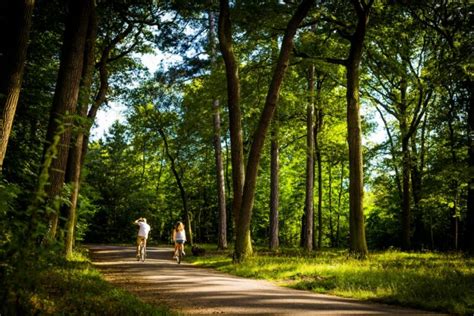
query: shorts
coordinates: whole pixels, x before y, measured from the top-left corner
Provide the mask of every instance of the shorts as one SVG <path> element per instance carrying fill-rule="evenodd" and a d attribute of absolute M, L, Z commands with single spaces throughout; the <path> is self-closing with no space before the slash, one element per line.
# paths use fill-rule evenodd
<path fill-rule="evenodd" d="M 182 244 L 186 243 L 185 242 L 185 240 L 176 240 L 175 243 Z"/>

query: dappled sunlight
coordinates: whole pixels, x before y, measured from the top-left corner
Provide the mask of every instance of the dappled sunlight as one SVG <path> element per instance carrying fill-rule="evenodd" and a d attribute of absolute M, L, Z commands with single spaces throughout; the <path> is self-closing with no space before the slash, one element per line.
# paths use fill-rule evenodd
<path fill-rule="evenodd" d="M 398 251 L 374 252 L 365 260 L 358 260 L 347 256 L 347 252 L 336 252 L 324 251 L 316 252 L 313 256 L 304 257 L 299 254 L 295 256 L 290 252 L 285 255 L 259 254 L 250 260 L 238 265 L 234 265 L 224 257 L 216 257 L 200 258 L 196 259 L 195 264 L 214 267 L 222 271 L 246 277 L 271 280 L 288 287 L 347 297 L 408 306 L 452 311 L 456 313 L 474 305 L 474 258 L 467 258 L 460 254 L 402 252 Z"/>
<path fill-rule="evenodd" d="M 179 309 L 187 314 L 202 313 L 238 313 L 257 314 L 261 313 L 276 314 L 307 314 L 324 313 L 328 311 L 339 314 L 352 314 L 357 313 L 372 314 L 414 313 L 418 311 L 371 304 L 367 305 L 356 301 L 332 296 L 326 296 L 277 286 L 266 281 L 246 279 L 203 268 L 196 267 L 185 262 L 179 265 L 169 257 L 169 252 L 164 250 L 155 252 L 155 257 L 143 263 L 129 263 L 124 260 L 106 260 L 110 253 L 91 249 L 93 258 L 103 273 L 107 280 L 138 295 L 146 301 L 158 303 L 166 303 Z M 257 275 L 259 266 L 265 275 L 271 275 L 272 271 L 276 273 L 280 271 L 280 265 L 271 264 L 267 266 L 258 263 L 259 258 L 270 262 L 269 258 L 255 257 L 256 265 L 252 264 L 250 271 L 246 271 L 248 275 Z M 246 268 L 246 264 L 233 265 L 228 261 L 229 257 L 219 257 L 211 261 L 217 265 L 227 262 L 227 268 L 233 267 L 237 270 Z M 205 257 L 190 257 L 189 259 L 201 262 L 205 261 Z M 292 264 L 288 264 L 284 267 L 289 271 L 296 267 Z M 117 249 L 111 250 L 123 255 L 127 253 Z M 186 299 L 176 300 L 177 295 Z"/>

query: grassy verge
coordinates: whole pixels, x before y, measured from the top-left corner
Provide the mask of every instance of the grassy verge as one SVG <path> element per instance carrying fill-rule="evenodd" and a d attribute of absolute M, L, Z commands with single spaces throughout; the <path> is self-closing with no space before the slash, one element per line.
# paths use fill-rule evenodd
<path fill-rule="evenodd" d="M 144 303 L 130 293 L 115 287 L 105 281 L 97 270 L 93 268 L 84 254 L 76 253 L 71 260 L 54 260 L 57 262 L 41 262 L 29 264 L 23 264 L 21 268 L 15 269 L 15 273 L 8 278 L 8 291 L 5 303 L 2 307 L 3 311 L 2 315 L 99 315 L 176 315 L 164 307 L 157 307 Z"/>
<path fill-rule="evenodd" d="M 459 314 L 474 314 L 474 259 L 468 259 L 459 254 L 425 253 L 408 253 L 396 251 L 373 252 L 368 259 L 362 261 L 351 258 L 346 251 L 327 250 L 308 255 L 296 250 L 284 250 L 278 254 L 261 251 L 254 257 L 241 264 L 233 264 L 229 253 L 213 251 L 211 247 L 206 247 L 206 255 L 201 257 L 192 257 L 186 258 L 197 265 L 215 268 L 221 271 L 240 276 L 275 281 L 280 285 L 322 293 L 424 309 Z"/>

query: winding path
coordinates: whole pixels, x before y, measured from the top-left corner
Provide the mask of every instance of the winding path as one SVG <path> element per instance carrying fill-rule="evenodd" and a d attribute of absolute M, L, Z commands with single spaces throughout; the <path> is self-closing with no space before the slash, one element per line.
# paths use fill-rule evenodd
<path fill-rule="evenodd" d="M 418 315 L 429 314 L 426 312 L 386 305 L 361 302 L 355 300 L 281 287 L 267 281 L 247 279 L 224 274 L 211 269 L 200 268 L 186 263 L 179 265 L 171 258 L 172 248 L 148 248 L 148 257 L 146 262 L 137 262 L 134 256 L 135 252 L 134 247 L 128 247 L 97 245 L 88 245 L 93 263 L 104 275 L 106 280 L 138 296 L 148 303 L 163 304 L 185 314 L 243 314 L 292 315 L 341 314 L 377 314 L 394 315 L 403 314 Z"/>

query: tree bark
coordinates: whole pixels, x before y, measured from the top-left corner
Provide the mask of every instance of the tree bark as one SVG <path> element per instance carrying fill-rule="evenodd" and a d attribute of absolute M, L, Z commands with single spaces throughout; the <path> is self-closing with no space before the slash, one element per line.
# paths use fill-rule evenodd
<path fill-rule="evenodd" d="M 411 137 L 412 154 L 411 178 L 413 201 L 413 212 L 414 230 L 413 239 L 415 243 L 417 243 L 419 248 L 424 246 L 428 242 L 426 230 L 423 221 L 423 217 L 422 206 L 420 202 L 422 197 L 422 178 L 424 166 L 425 148 L 425 139 L 427 120 L 427 114 L 426 114 L 423 121 L 420 138 L 420 147 L 418 151 L 415 137 Z"/>
<path fill-rule="evenodd" d="M 336 247 L 340 247 L 340 221 L 341 207 L 341 203 L 343 190 L 344 170 L 344 164 L 342 160 L 341 162 L 341 166 L 340 181 L 338 197 L 337 215 L 336 234 Z"/>
<path fill-rule="evenodd" d="M 220 132 L 221 130 L 220 121 L 219 100 L 215 99 L 213 103 L 214 115 L 214 148 L 215 152 L 216 174 L 216 179 L 218 198 L 219 228 L 218 226 L 218 249 L 227 249 L 227 216 L 226 209 L 225 186 L 222 157 L 221 142 Z"/>
<path fill-rule="evenodd" d="M 90 131 L 94 122 L 99 108 L 105 102 L 108 90 L 108 80 L 109 74 L 107 65 L 109 61 L 111 52 L 124 38 L 132 32 L 133 28 L 131 24 L 123 31 L 116 35 L 103 50 L 98 65 L 95 64 L 95 42 L 97 35 L 97 18 L 95 8 L 93 5 L 90 17 L 86 43 L 86 49 L 84 57 L 84 67 L 79 100 L 78 112 L 80 116 L 84 121 L 82 126 L 80 126 L 74 145 L 70 150 L 68 162 L 67 173 L 71 175 L 66 182 L 71 182 L 73 188 L 70 199 L 70 205 L 68 211 L 68 219 L 66 231 L 66 256 L 68 256 L 74 245 L 75 237 L 75 226 L 77 223 L 77 203 L 79 195 L 81 174 L 88 148 Z M 89 109 L 88 104 L 91 92 L 92 77 L 95 65 L 98 67 L 99 77 L 99 88 L 92 104 Z"/>
<path fill-rule="evenodd" d="M 0 80 L 0 106 L 1 110 L 0 127 L 0 173 L 2 172 L 3 164 L 6 152 L 20 93 L 21 88 L 31 26 L 32 16 L 35 0 L 8 0 L 7 7 L 11 7 L 10 15 L 7 18 L 10 30 L 5 33 L 7 33 L 6 46 L 8 51 L 3 53 L 6 54 L 1 58 L 0 73 L 2 77 Z"/>
<path fill-rule="evenodd" d="M 412 187 L 417 189 L 418 182 L 418 176 L 417 172 L 413 173 L 413 168 L 417 168 L 412 157 L 417 154 L 410 149 L 410 141 L 416 142 L 416 130 L 424 114 L 424 110 L 429 99 L 429 94 L 425 97 L 420 82 L 418 88 L 419 93 L 418 98 L 418 102 L 413 114 L 411 116 L 408 112 L 409 105 L 407 99 L 408 88 L 406 78 L 403 77 L 400 83 L 400 102 L 397 102 L 398 106 L 398 114 L 397 118 L 399 122 L 402 147 L 402 222 L 401 246 L 403 250 L 408 250 L 412 248 L 412 230 L 413 215 L 411 201 L 411 196 L 418 198 L 418 190 L 411 192 L 410 189 Z M 413 174 L 416 178 L 411 178 Z"/>
<path fill-rule="evenodd" d="M 234 54 L 232 40 L 232 27 L 230 17 L 230 13 L 228 0 L 220 0 L 220 12 L 218 22 L 218 35 L 220 48 L 224 61 L 226 70 L 227 92 L 227 98 L 229 113 L 229 125 L 231 145 L 232 184 L 233 191 L 232 212 L 234 219 L 235 231 L 237 231 L 239 220 L 242 200 L 244 181 L 244 165 L 242 121 L 241 117 L 240 100 L 240 88 L 238 64 Z M 245 253 L 251 255 L 253 251 L 251 246 L 249 230 L 245 239 L 243 239 L 241 247 Z"/>
<path fill-rule="evenodd" d="M 360 112 L 359 89 L 359 77 L 363 46 L 367 25 L 369 18 L 369 12 L 372 1 L 367 5 L 363 5 L 360 1 L 352 0 L 354 6 L 357 13 L 358 20 L 355 32 L 352 37 L 349 55 L 346 66 L 347 92 L 346 90 L 347 106 L 347 122 L 348 134 L 349 156 L 349 172 L 350 228 L 350 249 L 357 257 L 366 257 L 368 252 L 365 235 L 365 231 L 363 207 L 363 166 L 361 138 L 362 138 Z"/>
<path fill-rule="evenodd" d="M 465 250 L 472 255 L 474 255 L 474 186 L 474 175 L 472 172 L 468 181 L 467 215 L 466 213 L 466 227 L 465 231 L 466 235 L 465 239 Z M 468 164 L 469 170 L 474 170 L 474 84 L 469 78 L 466 82 L 466 87 L 469 92 L 469 102 L 467 111 L 468 115 Z"/>
<path fill-rule="evenodd" d="M 90 10 L 93 3 L 89 0 L 77 2 L 70 2 L 69 14 L 66 23 L 60 66 L 46 138 L 46 147 L 52 145 L 54 137 L 60 137 L 59 145 L 56 149 L 56 154 L 49 169 L 49 184 L 46 188 L 46 192 L 50 203 L 57 204 L 53 201 L 61 194 L 65 178 L 65 173 L 69 150 L 72 116 L 75 112 L 79 93 L 79 89 L 82 73 L 85 44 Z M 49 220 L 49 229 L 47 237 L 50 240 L 55 240 L 59 215 L 59 210 L 57 206 L 53 206 L 53 210 L 49 212 L 48 216 Z"/>
<path fill-rule="evenodd" d="M 398 194 L 400 201 L 402 200 L 403 196 L 399 170 L 397 166 L 396 160 L 397 154 L 395 146 L 391 132 L 387 122 L 382 112 L 379 108 L 380 107 L 375 106 L 375 107 L 381 118 L 384 124 L 385 129 L 389 140 L 390 147 L 390 151 L 392 158 L 393 163 L 393 167 L 395 174 L 395 178 Z"/>
<path fill-rule="evenodd" d="M 317 85 L 317 100 L 316 102 L 317 106 L 315 112 L 314 140 L 314 146 L 316 161 L 318 169 L 318 229 L 318 233 L 317 248 L 321 249 L 322 245 L 323 227 L 322 213 L 323 193 L 322 168 L 322 163 L 321 152 L 319 144 L 319 134 L 322 128 L 323 122 L 323 112 L 320 106 L 319 102 L 321 94 L 322 84 L 322 80 L 318 80 Z"/>
<path fill-rule="evenodd" d="M 281 47 L 276 67 L 274 71 L 262 113 L 258 124 L 253 136 L 253 141 L 250 150 L 247 163 L 242 201 L 239 217 L 239 223 L 236 228 L 237 229 L 234 257 L 235 262 L 243 261 L 249 254 L 246 247 L 246 237 L 249 231 L 255 194 L 255 189 L 259 163 L 262 149 L 268 127 L 273 117 L 274 112 L 277 105 L 279 93 L 282 81 L 287 68 L 290 55 L 293 48 L 293 39 L 299 25 L 306 16 L 314 2 L 313 0 L 303 0 L 290 20 L 286 28 Z"/>
<path fill-rule="evenodd" d="M 458 209 L 459 191 L 459 187 L 458 178 L 455 176 L 450 182 L 450 186 L 452 193 L 452 199 L 451 216 L 453 223 L 453 245 L 455 250 L 458 250 L 459 236 L 459 223 L 460 213 Z M 453 124 L 454 116 L 455 101 L 453 96 L 450 96 L 450 105 L 448 122 L 449 136 L 449 144 L 451 156 L 452 163 L 455 167 L 458 163 L 458 160 L 455 147 L 455 133 Z"/>
<path fill-rule="evenodd" d="M 216 181 L 218 197 L 218 212 L 219 216 L 218 235 L 218 249 L 222 250 L 227 249 L 227 213 L 226 209 L 225 186 L 224 171 L 222 159 L 221 138 L 221 129 L 220 116 L 219 101 L 216 97 L 213 102 L 213 109 L 214 115 L 213 114 L 214 127 L 214 146 L 216 170 Z M 215 40 L 215 23 L 214 14 L 211 9 L 209 12 L 209 40 L 211 60 L 213 67 L 216 63 Z"/>
<path fill-rule="evenodd" d="M 89 131 L 86 126 L 79 126 L 79 130 L 74 145 L 70 148 L 67 171 L 66 182 L 71 184 L 72 190 L 70 201 L 70 205 L 68 208 L 68 216 L 66 226 L 65 252 L 67 257 L 71 256 L 75 238 L 75 228 L 77 220 L 77 205 L 80 187 L 80 181 L 82 166 L 82 157 L 84 138 L 84 133 Z M 86 41 L 84 56 L 83 71 L 79 98 L 78 107 L 78 113 L 81 118 L 87 118 L 88 106 L 91 90 L 95 65 L 95 43 L 97 35 L 97 26 L 95 5 L 92 5 Z"/>
<path fill-rule="evenodd" d="M 269 246 L 270 250 L 274 251 L 279 248 L 279 144 L 278 140 L 279 134 L 279 124 L 278 119 L 276 114 L 272 121 L 271 138 L 271 164 L 270 187 L 270 241 Z"/>
<path fill-rule="evenodd" d="M 315 138 L 316 163 L 317 164 L 318 170 L 318 204 L 317 208 L 318 224 L 318 232 L 317 249 L 321 249 L 322 245 L 323 227 L 322 207 L 323 199 L 323 192 L 322 169 L 322 161 L 321 154 L 319 146 L 319 143 L 316 137 Z"/>
<path fill-rule="evenodd" d="M 411 167 L 410 154 L 410 150 L 408 144 L 409 138 L 408 140 L 405 136 L 402 140 L 402 156 L 403 154 L 402 163 L 402 227 L 402 249 L 407 250 L 411 248 L 411 226 L 410 191 L 410 171 Z"/>
<path fill-rule="evenodd" d="M 306 139 L 306 181 L 305 204 L 305 227 L 306 229 L 304 239 L 304 249 L 307 251 L 313 251 L 313 233 L 314 235 L 313 227 L 314 213 L 313 215 L 314 205 L 314 163 L 315 141 L 314 137 L 316 133 L 314 133 L 314 95 L 315 73 L 314 65 L 311 65 L 308 72 L 308 90 L 309 98 L 306 111 L 306 130 L 307 134 Z"/>
<path fill-rule="evenodd" d="M 332 215 L 332 166 L 331 162 L 328 162 L 329 184 L 328 182 L 329 192 L 328 202 L 329 218 L 329 225 L 330 233 L 331 247 L 334 247 L 335 242 L 334 241 L 334 231 Z"/>
<path fill-rule="evenodd" d="M 410 182 L 411 160 L 411 153 L 409 143 L 411 135 L 409 133 L 407 107 L 408 109 L 407 98 L 407 81 L 405 77 L 402 77 L 400 84 L 400 101 L 398 105 L 399 120 L 402 148 L 402 222 L 401 220 L 402 226 L 401 243 L 402 249 L 407 250 L 411 249 L 411 216 L 410 193 Z"/>
<path fill-rule="evenodd" d="M 174 176 L 178 186 L 183 207 L 183 212 L 185 227 L 186 232 L 188 241 L 191 246 L 193 245 L 193 237 L 191 223 L 191 219 L 187 203 L 187 197 L 186 192 L 182 183 L 175 164 L 175 158 L 171 155 L 166 135 L 163 130 L 164 129 L 159 128 L 158 131 L 162 138 L 165 146 L 165 152 L 167 156 L 170 161 L 171 166 L 171 170 Z"/>

